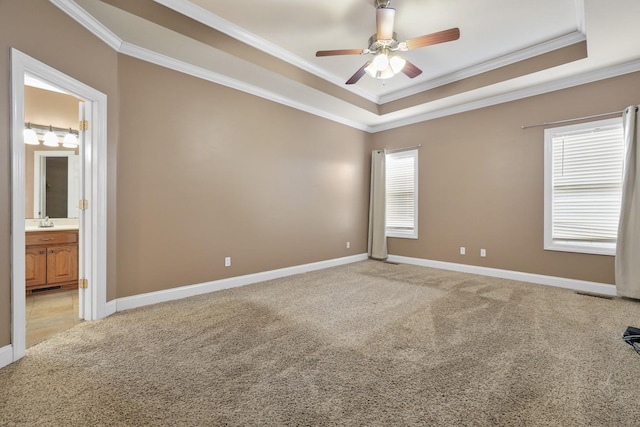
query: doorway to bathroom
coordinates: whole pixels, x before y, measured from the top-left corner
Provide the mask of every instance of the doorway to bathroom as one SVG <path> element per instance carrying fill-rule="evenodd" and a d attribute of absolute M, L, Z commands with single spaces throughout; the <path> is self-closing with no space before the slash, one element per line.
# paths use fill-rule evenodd
<path fill-rule="evenodd" d="M 11 52 L 12 152 L 12 181 L 11 232 L 12 254 L 11 299 L 12 349 L 13 361 L 20 359 L 26 353 L 26 328 L 28 308 L 27 301 L 27 282 L 35 277 L 45 263 L 54 262 L 56 268 L 51 270 L 46 266 L 46 276 L 61 281 L 78 289 L 71 291 L 77 300 L 77 318 L 87 320 L 101 319 L 107 315 L 106 298 L 106 156 L 106 128 L 107 124 L 106 95 L 63 73 L 13 48 Z M 47 208 L 41 202 L 38 208 L 35 196 L 28 192 L 28 188 L 37 188 L 39 177 L 26 172 L 28 166 L 25 129 L 34 128 L 25 119 L 25 92 L 30 90 L 24 81 L 34 80 L 80 101 L 74 120 L 76 126 L 66 124 L 62 127 L 52 123 L 37 123 L 52 130 L 71 133 L 76 129 L 78 145 L 77 152 L 73 149 L 68 149 L 78 156 L 78 182 L 77 201 L 73 203 L 66 201 L 66 205 L 80 208 L 76 218 L 61 218 L 52 220 L 46 217 L 32 218 L 33 222 L 29 224 L 26 215 L 29 210 L 34 213 Z M 76 251 L 77 268 L 72 265 L 74 257 L 73 238 L 77 243 Z M 47 284 L 34 285 L 32 281 L 29 290 L 47 288 Z M 35 227 L 35 234 L 26 236 L 27 227 Z M 25 249 L 30 245 L 38 247 L 30 254 Z M 41 188 L 39 196 L 41 201 L 47 185 Z M 29 176 L 33 177 L 33 182 L 26 184 Z M 65 135 L 57 135 L 62 141 Z M 78 277 L 72 277 L 75 270 Z"/>
<path fill-rule="evenodd" d="M 84 109 L 84 101 L 27 74 L 24 81 L 25 153 L 25 215 L 26 343 L 26 349 L 74 326 L 82 321 L 80 305 L 84 302 L 79 297 L 78 283 L 81 257 L 80 243 L 84 230 L 80 229 L 81 158 L 80 153 L 84 148 L 85 139 L 82 131 L 78 129 Z"/>

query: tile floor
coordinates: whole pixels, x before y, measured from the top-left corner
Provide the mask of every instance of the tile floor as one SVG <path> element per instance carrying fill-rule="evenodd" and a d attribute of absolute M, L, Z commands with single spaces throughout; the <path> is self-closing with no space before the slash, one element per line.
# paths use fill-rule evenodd
<path fill-rule="evenodd" d="M 70 290 L 68 291 L 59 291 L 27 295 L 26 300 L 26 348 L 30 347 L 58 333 L 69 329 L 82 321 L 78 316 L 78 290 Z"/>

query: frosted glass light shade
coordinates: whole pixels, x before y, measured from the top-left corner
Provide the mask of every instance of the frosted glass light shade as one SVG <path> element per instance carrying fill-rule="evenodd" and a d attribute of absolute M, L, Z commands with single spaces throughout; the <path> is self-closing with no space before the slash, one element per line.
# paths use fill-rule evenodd
<path fill-rule="evenodd" d="M 56 134 L 51 131 L 47 131 L 44 135 L 44 140 L 43 145 L 51 147 L 56 147 L 59 145 L 58 142 L 58 138 Z"/>
<path fill-rule="evenodd" d="M 376 55 L 372 63 L 373 66 L 376 71 L 382 71 L 386 69 L 389 65 L 389 59 L 387 55 L 383 53 Z"/>
<path fill-rule="evenodd" d="M 24 143 L 30 145 L 39 145 L 39 141 L 37 137 L 37 135 L 33 129 L 27 128 L 29 129 L 24 129 L 23 134 L 24 139 Z"/>
<path fill-rule="evenodd" d="M 65 135 L 63 142 L 63 147 L 68 148 L 77 148 L 78 146 L 78 142 L 76 137 L 73 133 L 69 133 Z"/>
<path fill-rule="evenodd" d="M 406 63 L 406 60 L 398 56 L 394 56 L 390 59 L 389 64 L 394 74 L 396 74 L 400 72 L 404 67 Z"/>

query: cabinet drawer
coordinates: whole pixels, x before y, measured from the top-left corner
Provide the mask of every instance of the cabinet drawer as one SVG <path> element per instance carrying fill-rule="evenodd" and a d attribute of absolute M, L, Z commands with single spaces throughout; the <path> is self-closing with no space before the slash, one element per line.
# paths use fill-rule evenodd
<path fill-rule="evenodd" d="M 78 239 L 78 233 L 74 231 L 63 231 L 57 232 L 53 231 L 51 232 L 30 232 L 26 233 L 26 246 L 40 245 L 52 245 L 66 243 L 77 243 Z"/>

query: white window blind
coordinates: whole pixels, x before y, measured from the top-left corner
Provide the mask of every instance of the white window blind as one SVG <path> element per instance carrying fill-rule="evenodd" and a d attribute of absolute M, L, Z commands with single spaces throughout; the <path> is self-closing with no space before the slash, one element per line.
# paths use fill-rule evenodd
<path fill-rule="evenodd" d="M 387 153 L 386 158 L 386 224 L 387 236 L 392 237 L 417 238 L 417 189 L 418 153 L 416 149 L 393 153 Z"/>
<path fill-rule="evenodd" d="M 606 120 L 545 130 L 547 160 L 545 167 L 547 180 L 545 191 L 550 195 L 545 202 L 547 212 L 545 224 L 545 249 L 552 249 L 591 253 L 614 254 L 621 201 L 622 177 L 624 150 L 622 120 L 617 119 Z"/>

